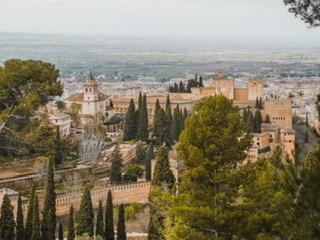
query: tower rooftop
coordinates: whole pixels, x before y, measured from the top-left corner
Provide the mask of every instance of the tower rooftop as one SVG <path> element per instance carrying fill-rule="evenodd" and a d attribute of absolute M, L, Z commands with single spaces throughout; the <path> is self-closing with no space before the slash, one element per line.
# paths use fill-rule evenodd
<path fill-rule="evenodd" d="M 90 70 L 86 78 L 86 80 L 95 80 L 95 78 L 94 73 Z"/>

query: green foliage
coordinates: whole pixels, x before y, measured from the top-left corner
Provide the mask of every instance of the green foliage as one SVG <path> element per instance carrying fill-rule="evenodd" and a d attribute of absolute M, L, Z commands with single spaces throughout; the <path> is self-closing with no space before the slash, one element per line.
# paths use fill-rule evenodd
<path fill-rule="evenodd" d="M 154 158 L 154 149 L 153 144 L 150 144 L 148 147 L 146 154 L 145 169 L 145 175 L 146 181 L 151 181 L 152 175 L 151 177 L 152 173 L 152 162 L 151 162 Z"/>
<path fill-rule="evenodd" d="M 136 147 L 136 155 L 135 162 L 139 164 L 144 164 L 146 159 L 146 148 L 144 144 L 138 143 Z"/>
<path fill-rule="evenodd" d="M 42 224 L 41 228 L 42 236 L 48 240 L 55 240 L 56 224 L 56 207 L 55 203 L 56 197 L 55 189 L 54 176 L 54 165 L 53 160 L 49 160 L 48 162 L 47 169 L 46 181 L 45 190 L 45 194 L 43 208 L 43 217 Z"/>
<path fill-rule="evenodd" d="M 110 182 L 114 184 L 115 183 L 117 184 L 122 182 L 122 169 L 123 165 L 122 164 L 123 160 L 120 152 L 119 147 L 117 144 L 112 154 L 112 161 L 110 177 Z"/>
<path fill-rule="evenodd" d="M 174 109 L 172 122 L 171 127 L 171 142 L 173 143 L 177 141 L 178 141 L 180 135 L 183 129 L 184 122 L 182 113 L 180 110 L 179 105 L 177 105 L 175 109 Z"/>
<path fill-rule="evenodd" d="M 97 209 L 96 226 L 96 235 L 98 235 L 102 237 L 103 235 L 104 237 L 104 227 L 103 210 L 102 203 L 103 202 L 99 201 L 98 209 Z"/>
<path fill-rule="evenodd" d="M 93 235 L 94 228 L 93 224 L 94 216 L 93 208 L 90 191 L 88 187 L 86 187 L 82 196 L 80 207 L 77 217 L 77 221 L 76 234 L 80 236 L 86 233 L 90 236 L 92 237 Z"/>
<path fill-rule="evenodd" d="M 126 171 L 124 175 L 124 181 L 127 182 L 137 182 L 138 178 L 142 176 L 143 174 L 143 170 L 140 165 L 132 163 L 127 166 Z"/>
<path fill-rule="evenodd" d="M 148 130 L 148 113 L 147 104 L 146 95 L 144 95 L 142 100 L 141 107 L 141 109 L 139 105 L 139 117 L 138 126 L 137 139 L 142 141 L 146 141 L 147 140 L 149 135 Z"/>
<path fill-rule="evenodd" d="M 125 208 L 123 204 L 121 204 L 119 208 L 119 212 L 117 228 L 117 240 L 126 240 L 126 234 L 125 217 Z"/>
<path fill-rule="evenodd" d="M 245 134 L 245 128 L 239 112 L 237 108 L 233 107 L 232 102 L 223 96 L 218 96 L 214 97 L 208 97 L 195 106 L 192 114 L 187 118 L 185 129 L 180 137 L 180 143 L 178 147 L 178 153 L 180 158 L 186 166 L 186 170 L 183 174 L 179 187 L 179 196 L 173 199 L 173 205 L 167 213 L 170 228 L 165 231 L 168 239 L 232 239 L 232 234 L 229 229 L 238 221 L 237 216 L 234 212 L 234 204 L 236 201 L 236 194 L 238 190 L 237 179 L 237 167 L 246 157 L 245 151 L 250 145 L 251 140 L 249 136 Z"/>
<path fill-rule="evenodd" d="M 23 215 L 22 204 L 21 200 L 21 196 L 19 193 L 17 205 L 16 223 L 16 240 L 25 240 L 24 220 Z"/>
<path fill-rule="evenodd" d="M 55 148 L 54 163 L 58 165 L 62 163 L 63 159 L 62 150 L 63 152 L 62 148 L 63 149 L 60 133 L 59 127 L 57 127 L 56 130 L 55 144 Z"/>
<path fill-rule="evenodd" d="M 58 230 L 58 240 L 64 240 L 64 238 L 63 233 L 64 235 L 63 227 L 61 223 L 59 223 Z"/>
<path fill-rule="evenodd" d="M 169 130 L 170 128 L 167 115 L 166 114 L 164 110 L 160 107 L 161 108 L 157 110 L 155 114 L 154 125 L 154 133 L 153 133 L 157 140 L 157 143 L 160 145 L 166 142 L 167 146 L 170 142 Z"/>
<path fill-rule="evenodd" d="M 173 187 L 175 182 L 175 178 L 170 168 L 170 166 L 167 149 L 164 147 L 160 147 L 157 153 L 156 158 L 156 162 L 152 181 L 152 185 L 155 186 L 161 187 L 164 191 L 171 191 Z"/>
<path fill-rule="evenodd" d="M 80 115 L 79 115 L 81 111 L 82 105 L 77 103 L 75 103 L 73 102 L 68 109 L 68 113 L 70 116 L 72 121 L 73 127 L 78 127 L 80 123 Z"/>
<path fill-rule="evenodd" d="M 136 136 L 136 112 L 134 103 L 133 99 L 131 99 L 129 105 L 125 118 L 124 125 L 124 140 L 127 141 L 134 140 Z"/>
<path fill-rule="evenodd" d="M 304 142 L 305 144 L 309 143 L 309 130 L 307 129 L 305 133 Z"/>
<path fill-rule="evenodd" d="M 132 203 L 128 205 L 126 205 L 125 214 L 125 216 L 126 222 L 134 220 L 136 220 L 136 214 L 142 210 L 143 210 L 143 205 L 141 204 L 136 203 Z"/>
<path fill-rule="evenodd" d="M 256 110 L 254 118 L 254 125 L 253 129 L 255 133 L 261 133 L 261 132 L 262 116 L 260 110 Z"/>
<path fill-rule="evenodd" d="M 26 240 L 30 240 L 32 235 L 33 223 L 33 218 L 34 206 L 35 188 L 34 185 L 31 191 L 30 197 L 28 210 L 27 215 L 25 229 L 25 236 Z"/>
<path fill-rule="evenodd" d="M 110 190 L 109 190 L 107 198 L 106 206 L 105 219 L 105 236 L 104 234 L 105 240 L 114 240 L 114 228 L 113 215 L 113 211 L 112 194 Z"/>
<path fill-rule="evenodd" d="M 69 212 L 68 227 L 68 231 L 67 240 L 75 240 L 75 236 L 74 221 L 74 212 L 73 207 L 71 204 Z"/>
<path fill-rule="evenodd" d="M 32 231 L 31 240 L 41 240 L 40 227 L 39 207 L 39 205 L 38 196 L 37 198 L 36 194 L 33 199 L 33 209 L 32 226 Z"/>
<path fill-rule="evenodd" d="M 0 239 L 7 240 L 14 240 L 15 238 L 15 226 L 14 215 L 12 210 L 13 208 L 11 204 L 10 200 L 7 194 L 3 197 L 3 199 L 1 208 L 0 227 Z"/>

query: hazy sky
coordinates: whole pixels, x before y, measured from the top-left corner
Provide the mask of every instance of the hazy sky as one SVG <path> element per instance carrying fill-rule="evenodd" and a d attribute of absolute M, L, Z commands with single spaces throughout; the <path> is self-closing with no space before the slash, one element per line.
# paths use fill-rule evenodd
<path fill-rule="evenodd" d="M 305 24 L 287 12 L 287 8 L 283 5 L 282 0 L 0 0 L 0 32 L 64 33 L 101 33 L 113 35 L 138 36 L 149 36 L 153 37 L 160 36 L 216 36 L 214 35 L 241 37 L 239 36 L 260 37 L 277 36 L 288 39 L 298 37 L 320 41 L 320 29 L 308 29 Z"/>

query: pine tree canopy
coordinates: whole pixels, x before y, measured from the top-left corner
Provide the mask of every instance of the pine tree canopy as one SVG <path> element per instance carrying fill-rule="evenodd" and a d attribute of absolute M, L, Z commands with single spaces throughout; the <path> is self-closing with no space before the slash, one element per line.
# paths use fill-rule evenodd
<path fill-rule="evenodd" d="M 136 112 L 135 105 L 133 99 L 131 99 L 129 105 L 125 118 L 124 125 L 124 140 L 127 141 L 134 140 L 136 136 Z"/>
<path fill-rule="evenodd" d="M 126 234 L 125 217 L 125 209 L 123 204 L 121 204 L 119 208 L 118 224 L 117 227 L 117 240 L 126 240 Z"/>
<path fill-rule="evenodd" d="M 114 184 L 118 184 L 122 182 L 122 169 L 123 165 L 122 164 L 123 160 L 118 146 L 117 144 L 112 154 L 112 161 L 110 173 L 110 182 Z"/>

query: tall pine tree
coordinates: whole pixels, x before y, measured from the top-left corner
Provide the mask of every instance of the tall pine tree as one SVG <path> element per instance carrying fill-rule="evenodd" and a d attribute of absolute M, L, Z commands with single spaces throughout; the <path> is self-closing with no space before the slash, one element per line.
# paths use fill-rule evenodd
<path fill-rule="evenodd" d="M 97 209 L 96 226 L 96 235 L 102 237 L 104 236 L 104 227 L 103 210 L 102 203 L 103 202 L 99 201 L 98 209 Z"/>
<path fill-rule="evenodd" d="M 16 223 L 16 240 L 26 240 L 25 236 L 24 223 L 23 212 L 22 207 L 21 194 L 19 194 L 18 199 L 17 206 Z"/>
<path fill-rule="evenodd" d="M 143 97 L 141 105 L 141 110 L 139 107 L 139 117 L 138 128 L 138 132 L 137 134 L 138 140 L 145 141 L 148 139 L 148 114 L 146 94 L 144 94 Z"/>
<path fill-rule="evenodd" d="M 122 164 L 123 160 L 118 145 L 116 145 L 114 150 L 112 154 L 112 161 L 110 173 L 110 182 L 113 184 L 118 184 L 122 182 L 122 169 L 123 165 Z"/>
<path fill-rule="evenodd" d="M 74 221 L 74 212 L 73 207 L 71 204 L 69 212 L 68 227 L 68 231 L 67 240 L 75 240 L 75 236 Z"/>
<path fill-rule="evenodd" d="M 25 239 L 27 240 L 31 240 L 33 225 L 33 218 L 34 202 L 35 192 L 35 188 L 33 185 L 30 196 L 29 205 L 27 213 L 26 223 L 25 228 Z"/>
<path fill-rule="evenodd" d="M 155 104 L 154 116 L 153 121 L 153 135 L 156 136 L 156 134 L 157 134 L 159 130 L 157 128 L 157 119 L 159 118 L 159 114 L 161 109 L 160 103 L 158 98 Z"/>
<path fill-rule="evenodd" d="M 78 225 L 77 223 L 76 231 L 77 235 L 81 236 L 82 235 L 86 233 L 91 237 L 93 236 L 94 232 L 94 222 L 93 224 L 94 218 L 93 206 L 92 204 L 91 195 L 90 191 L 88 187 L 86 187 L 82 196 L 80 207 L 77 217 Z"/>
<path fill-rule="evenodd" d="M 161 107 L 157 115 L 156 116 L 154 129 L 155 128 L 154 136 L 158 139 L 157 140 L 158 144 L 162 144 L 165 143 L 166 145 L 170 145 L 171 140 L 170 142 L 169 130 L 168 119 L 165 112 Z"/>
<path fill-rule="evenodd" d="M 125 118 L 124 125 L 124 140 L 127 141 L 134 140 L 136 136 L 136 114 L 135 105 L 133 99 L 131 99 L 129 105 Z"/>
<path fill-rule="evenodd" d="M 123 204 L 122 203 L 119 207 L 119 212 L 117 228 L 117 240 L 126 240 L 126 234 L 125 217 L 125 209 Z"/>
<path fill-rule="evenodd" d="M 109 189 L 108 193 L 106 205 L 105 218 L 105 232 L 104 239 L 107 240 L 114 240 L 114 228 L 113 215 L 113 211 L 112 194 L 110 190 Z"/>
<path fill-rule="evenodd" d="M 15 238 L 15 223 L 14 219 L 13 208 L 11 204 L 10 200 L 7 194 L 3 197 L 3 199 L 1 208 L 0 227 L 0 239 L 3 240 L 14 240 Z"/>
<path fill-rule="evenodd" d="M 42 240 L 40 230 L 40 225 L 39 208 L 39 204 L 38 197 L 35 195 L 33 199 L 33 210 L 32 225 L 32 229 L 31 240 Z M 45 239 L 44 237 L 43 239 Z"/>
<path fill-rule="evenodd" d="M 152 161 L 154 157 L 154 149 L 153 144 L 150 144 L 148 147 L 146 154 L 145 169 L 145 175 L 146 181 L 151 181 L 152 175 Z"/>
<path fill-rule="evenodd" d="M 61 223 L 59 223 L 58 230 L 58 240 L 64 240 L 64 235 L 63 237 L 64 234 L 63 227 Z"/>
<path fill-rule="evenodd" d="M 43 223 L 41 227 L 42 235 L 42 237 L 48 240 L 55 240 L 56 224 L 56 207 L 55 203 L 56 197 L 55 189 L 54 176 L 54 165 L 52 160 L 48 160 L 47 170 L 46 181 L 45 190 L 45 194 L 43 208 Z"/>

